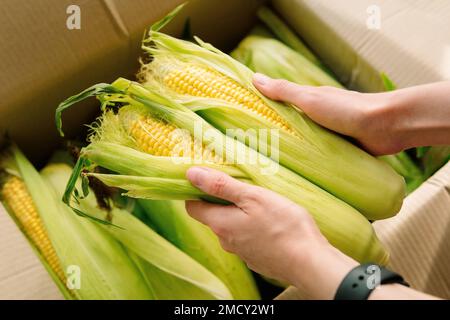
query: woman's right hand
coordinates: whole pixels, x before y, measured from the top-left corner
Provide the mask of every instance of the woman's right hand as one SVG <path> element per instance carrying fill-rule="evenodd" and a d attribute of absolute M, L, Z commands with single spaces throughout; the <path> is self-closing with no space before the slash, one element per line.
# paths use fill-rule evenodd
<path fill-rule="evenodd" d="M 425 85 L 383 93 L 363 93 L 330 87 L 323 87 L 301 86 L 286 80 L 272 79 L 264 75 L 256 73 L 253 80 L 255 87 L 263 94 L 272 99 L 290 103 L 301 109 L 314 121 L 334 131 L 354 138 L 369 152 L 375 155 L 392 154 L 411 147 L 427 145 L 450 144 L 450 82 L 444 82 Z"/>

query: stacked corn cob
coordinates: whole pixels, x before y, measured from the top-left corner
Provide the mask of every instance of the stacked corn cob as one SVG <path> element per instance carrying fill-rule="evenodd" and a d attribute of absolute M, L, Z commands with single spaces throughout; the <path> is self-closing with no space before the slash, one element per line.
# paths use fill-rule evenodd
<path fill-rule="evenodd" d="M 55 282 L 65 297 L 69 299 L 135 299 L 150 298 L 151 294 L 141 280 L 141 276 L 130 262 L 122 247 L 96 225 L 90 221 L 76 217 L 55 196 L 55 192 L 49 184 L 38 173 L 14 145 L 2 159 L 2 168 L 7 172 L 7 177 L 1 192 L 2 198 L 8 211 L 17 222 L 33 246 Z M 72 265 L 76 267 L 81 273 L 79 278 L 72 274 Z M 111 258 L 120 264 L 120 268 L 110 265 Z M 122 284 L 124 278 L 128 279 L 129 286 Z"/>
<path fill-rule="evenodd" d="M 279 153 L 275 153 L 271 158 L 317 185 L 356 208 L 369 219 L 374 220 L 390 217 L 397 213 L 401 205 L 405 190 L 404 181 L 386 164 L 364 152 L 341 137 L 317 125 L 302 113 L 295 109 L 268 99 L 260 94 L 252 84 L 252 71 L 210 45 L 197 39 L 199 45 L 173 38 L 152 28 L 149 37 L 144 43 L 143 49 L 151 55 L 152 61 L 141 68 L 140 79 L 149 90 L 160 92 L 195 112 L 225 134 L 233 128 L 232 134 L 244 130 L 244 134 L 236 136 L 240 141 L 249 145 L 249 136 L 245 134 L 251 131 L 259 139 L 259 129 L 276 129 L 279 134 Z M 272 150 L 269 140 L 267 150 Z"/>
<path fill-rule="evenodd" d="M 168 22 L 176 11 L 152 27 L 143 48 L 152 55 L 152 63 L 143 66 L 139 75 L 145 86 L 120 78 L 111 85 L 103 84 L 94 86 L 60 104 L 56 113 L 57 126 L 61 132 L 61 112 L 75 103 L 90 96 L 97 96 L 102 104 L 103 115 L 94 129 L 89 145 L 81 151 L 81 156 L 64 195 L 64 201 L 72 206 L 71 195 L 76 191 L 73 178 L 79 175 L 97 178 L 109 186 L 127 190 L 126 195 L 134 198 L 171 200 L 202 199 L 216 201 L 192 186 L 185 178 L 185 172 L 191 165 L 206 165 L 223 171 L 239 179 L 271 189 L 289 198 L 308 209 L 329 241 L 344 252 L 360 261 L 375 261 L 386 264 L 387 254 L 378 242 L 369 222 L 360 213 L 371 219 L 390 217 L 397 212 L 401 204 L 404 192 L 404 181 L 389 167 L 341 138 L 315 124 L 303 114 L 294 109 L 264 98 L 251 84 L 252 72 L 225 54 L 198 39 L 199 45 L 173 38 L 157 31 Z M 230 129 L 275 129 L 280 137 L 280 150 L 276 149 L 277 139 L 272 137 L 255 146 L 250 143 L 251 137 L 245 135 L 231 138 L 225 134 Z M 257 164 L 238 161 L 235 150 L 244 150 L 245 159 L 258 159 Z M 116 174 L 92 173 L 94 166 L 106 168 Z M 281 167 L 276 161 L 279 150 Z"/>
<path fill-rule="evenodd" d="M 362 261 L 376 261 L 386 264 L 387 254 L 378 241 L 369 222 L 355 209 L 293 172 L 275 163 L 268 158 L 243 144 L 224 135 L 193 112 L 175 101 L 164 96 L 161 92 L 150 90 L 136 83 L 123 79 L 119 79 L 111 85 L 99 85 L 69 99 L 60 105 L 57 114 L 57 123 L 60 124 L 60 112 L 90 94 L 98 95 L 104 106 L 111 108 L 120 107 L 114 112 L 106 110 L 90 140 L 91 144 L 81 151 L 81 156 L 73 177 L 77 176 L 85 169 L 91 169 L 94 164 L 118 174 L 84 173 L 82 174 L 99 179 L 107 185 L 126 190 L 128 196 L 147 199 L 208 199 L 206 195 L 191 185 L 185 178 L 186 169 L 195 164 L 209 166 L 223 171 L 237 178 L 250 183 L 255 183 L 284 195 L 301 205 L 305 206 L 314 217 L 325 236 L 336 246 L 356 259 Z M 174 126 L 188 138 L 187 151 L 180 156 L 177 135 L 172 136 Z M 258 163 L 238 162 L 232 155 L 234 150 L 242 149 L 248 158 L 259 159 Z M 65 197 L 66 203 L 71 204 L 70 196 L 74 190 L 74 185 L 69 183 Z M 266 175 L 264 170 L 273 167 L 279 169 L 270 175 Z M 206 134 L 201 136 L 195 135 L 198 125 Z M 148 123 L 159 129 L 159 133 L 147 127 Z M 207 159 L 196 158 L 195 154 L 208 155 Z M 144 134 L 149 135 L 146 139 L 141 139 Z M 169 153 L 161 151 L 167 148 Z"/>
<path fill-rule="evenodd" d="M 62 196 L 66 182 L 72 171 L 67 164 L 49 164 L 39 175 L 17 148 L 13 146 L 2 159 L 1 165 L 4 170 L 2 187 L 0 192 L 4 205 L 27 237 L 65 297 L 71 299 L 257 299 L 258 294 L 250 274 L 243 264 L 235 257 L 224 256 L 220 251 L 216 252 L 216 266 L 223 264 L 237 271 L 223 277 L 226 284 L 215 274 L 171 244 L 129 213 L 117 208 L 111 202 L 111 207 L 106 212 L 98 207 L 94 195 L 79 200 L 75 205 L 79 211 L 87 212 L 97 221 L 108 219 L 110 224 L 120 225 L 124 230 L 110 225 L 101 224 L 78 217 L 59 200 Z M 70 272 L 72 265 L 80 270 L 78 282 Z M 187 229 L 190 224 L 185 223 Z"/>
<path fill-rule="evenodd" d="M 61 283 L 66 283 L 66 277 L 54 248 L 52 245 L 41 219 L 38 212 L 28 191 L 24 182 L 18 177 L 14 175 L 9 175 L 3 185 L 0 192 L 2 200 L 5 205 L 10 211 L 25 234 L 35 246 L 43 260 Z"/>
<path fill-rule="evenodd" d="M 11 213 L 17 220 L 68 297 L 85 299 L 112 298 L 258 298 L 258 294 L 249 272 L 235 256 L 221 253 L 216 239 L 211 231 L 191 220 L 175 200 L 198 199 L 221 202 L 193 187 L 185 178 L 186 170 L 193 165 L 204 165 L 220 170 L 242 181 L 266 187 L 287 197 L 309 210 L 323 233 L 333 245 L 357 260 L 387 263 L 388 254 L 379 242 L 368 220 L 390 217 L 400 209 L 404 191 L 404 181 L 389 167 L 343 139 L 319 126 L 294 108 L 266 99 L 251 85 L 252 71 L 198 38 L 198 45 L 173 38 L 158 31 L 176 14 L 177 10 L 152 27 L 143 47 L 153 58 L 152 62 L 143 66 L 139 76 L 143 85 L 120 78 L 113 83 L 96 85 L 60 104 L 56 113 L 57 128 L 61 131 L 61 112 L 75 103 L 90 96 L 97 96 L 102 106 L 102 115 L 92 129 L 88 146 L 83 149 L 71 176 L 68 166 L 52 165 L 37 174 L 16 148 L 13 152 L 14 164 L 3 189 L 3 198 Z M 98 207 L 88 187 L 89 178 L 98 179 L 109 186 L 125 190 L 127 196 L 140 199 L 137 207 L 143 209 L 142 220 L 148 219 L 148 225 L 122 209 L 113 206 L 106 212 Z M 104 275 L 93 269 L 94 277 L 88 278 L 84 290 L 68 290 L 63 270 L 75 262 L 90 271 L 90 261 L 96 261 L 107 270 Z M 302 80 L 339 86 L 310 51 L 288 36 L 288 40 L 308 57 L 301 62 L 308 66 Z M 14 197 L 14 190 L 28 190 L 33 202 L 18 204 L 24 198 Z M 92 218 L 95 222 L 75 216 L 56 200 L 61 199 L 79 215 Z M 277 135 L 266 137 L 260 129 L 276 131 Z M 49 192 L 43 200 L 37 196 L 44 190 Z M 98 173 L 97 167 L 107 169 L 111 173 Z M 241 133 L 229 133 L 227 129 L 240 129 Z M 242 152 L 245 160 L 240 161 L 237 149 Z M 114 259 L 114 269 L 109 264 L 109 259 Z M 29 222 L 25 215 L 39 222 Z M 124 279 L 132 284 L 123 286 Z M 189 238 L 187 242 L 180 234 Z"/>
<path fill-rule="evenodd" d="M 247 37 L 245 37 L 231 54 L 234 58 L 247 66 L 254 71 L 263 73 L 273 78 L 282 78 L 301 85 L 342 87 L 340 83 L 335 80 L 312 52 L 278 16 L 266 7 L 261 7 L 258 11 L 258 16 L 265 26 L 260 25 L 254 28 Z M 383 161 L 390 165 L 396 172 L 406 179 L 407 193 L 411 192 L 421 184 L 427 178 L 406 152 L 401 152 L 397 154 L 378 157 Z M 387 91 L 394 90 L 396 86 L 385 74 L 381 74 L 381 78 Z"/>

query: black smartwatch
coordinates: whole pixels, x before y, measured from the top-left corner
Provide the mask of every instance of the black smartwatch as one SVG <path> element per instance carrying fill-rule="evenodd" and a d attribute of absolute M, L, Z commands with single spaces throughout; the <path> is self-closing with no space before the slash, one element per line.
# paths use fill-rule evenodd
<path fill-rule="evenodd" d="M 335 300 L 367 300 L 371 293 L 378 285 L 385 284 L 398 283 L 407 286 L 409 286 L 401 276 L 379 265 L 371 263 L 367 263 L 358 266 L 351 270 L 342 281 L 335 294 Z"/>

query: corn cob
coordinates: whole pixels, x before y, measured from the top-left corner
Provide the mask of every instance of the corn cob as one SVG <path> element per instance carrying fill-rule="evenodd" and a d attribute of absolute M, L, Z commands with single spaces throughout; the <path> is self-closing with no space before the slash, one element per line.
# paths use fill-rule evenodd
<path fill-rule="evenodd" d="M 259 35 L 259 28 L 254 30 L 240 42 L 236 49 L 233 50 L 230 55 L 235 59 L 248 67 L 253 71 L 265 74 L 270 77 L 277 79 L 285 79 L 302 85 L 323 86 L 332 86 L 342 88 L 344 87 L 331 75 L 299 53 L 295 51 L 276 39 L 266 36 Z"/>
<path fill-rule="evenodd" d="M 2 194 L 7 210 L 28 237 L 49 273 L 66 299 L 150 299 L 152 295 L 135 266 L 129 259 L 122 246 L 92 221 L 75 216 L 62 202 L 50 185 L 36 170 L 15 145 L 12 145 L 0 159 L 0 165 L 4 171 L 13 176 L 12 180 L 6 180 L 6 189 L 2 188 Z M 61 270 L 71 270 L 65 278 Z M 74 268 L 80 270 L 78 274 L 73 273 Z M 47 241 L 42 240 L 44 235 L 49 237 Z M 34 226 L 34 231 L 30 230 Z"/>
<path fill-rule="evenodd" d="M 237 60 L 246 65 L 255 72 L 263 73 L 273 78 L 282 78 L 301 85 L 321 86 L 330 85 L 328 86 L 342 87 L 338 82 L 323 70 L 315 65 L 299 53 L 293 50 L 277 40 L 268 35 L 261 34 L 261 27 L 257 27 L 245 38 L 231 54 Z M 391 155 L 379 157 L 379 159 L 387 163 L 399 174 L 405 178 L 407 195 L 421 184 L 424 180 L 423 174 L 410 158 L 406 152 L 402 152 L 395 155 Z M 381 77 L 387 91 L 395 90 L 395 84 L 382 72 Z M 296 36 L 293 33 L 291 39 Z"/>
<path fill-rule="evenodd" d="M 153 57 L 152 62 L 143 65 L 139 78 L 149 90 L 160 92 L 195 112 L 223 133 L 230 135 L 236 132 L 228 129 L 251 130 L 256 130 L 259 139 L 259 129 L 279 129 L 279 148 L 277 153 L 265 153 L 275 161 L 295 172 L 351 205 L 365 215 L 368 219 L 375 220 L 393 216 L 399 211 L 405 192 L 404 180 L 388 165 L 370 155 L 339 136 L 317 125 L 303 113 L 285 105 L 268 99 L 260 94 L 252 84 L 252 71 L 210 45 L 196 39 L 199 45 L 173 38 L 152 28 L 148 39 L 144 41 L 143 49 Z M 246 136 L 237 136 L 239 141 L 250 145 Z M 272 150 L 272 141 L 268 140 L 266 150 Z M 262 152 L 259 145 L 250 147 Z"/>
<path fill-rule="evenodd" d="M 214 151 L 204 147 L 198 139 L 192 138 L 187 141 L 188 145 L 185 145 L 186 140 L 177 141 L 181 137 L 176 133 L 177 128 L 163 120 L 150 116 L 142 116 L 137 119 L 132 121 L 129 125 L 130 126 L 129 133 L 136 142 L 138 149 L 151 155 L 160 156 L 190 157 L 193 159 L 203 159 L 208 162 L 217 163 L 222 163 L 223 161 L 220 156 L 216 155 Z"/>
<path fill-rule="evenodd" d="M 96 217 L 96 221 L 102 221 L 108 215 L 113 222 L 125 229 L 96 223 L 76 216 L 59 200 L 64 191 L 64 185 L 71 173 L 71 168 L 65 164 L 52 164 L 45 166 L 40 175 L 27 160 L 16 146 L 12 146 L 0 160 L 0 165 L 7 174 L 3 187 L 0 191 L 6 208 L 19 224 L 41 256 L 45 256 L 50 261 L 56 261 L 60 264 L 59 270 L 72 266 L 77 266 L 81 272 L 81 287 L 72 288 L 59 276 L 55 276 L 56 265 L 46 261 L 45 266 L 66 298 L 73 299 L 184 299 L 196 298 L 201 299 L 232 298 L 226 286 L 208 270 L 171 244 L 128 212 L 117 208 L 112 204 L 108 213 L 98 207 L 94 194 L 79 200 L 76 206 Z M 44 227 L 48 234 L 47 240 L 44 239 Z M 54 247 L 53 252 L 49 246 L 50 240 Z"/>
<path fill-rule="evenodd" d="M 275 34 L 278 39 L 316 65 L 324 68 L 321 62 L 315 55 L 285 23 L 271 10 L 267 6 L 262 6 L 257 13 L 259 19 L 269 28 L 271 32 Z"/>
<path fill-rule="evenodd" d="M 151 289 L 152 299 L 229 299 L 233 298 L 225 284 L 203 266 L 173 245 L 130 213 L 112 205 L 109 211 L 110 220 L 115 226 L 100 224 L 100 231 L 105 232 L 119 242 L 143 276 L 139 283 L 141 286 L 145 284 Z M 63 194 L 65 184 L 71 173 L 71 168 L 63 164 L 50 164 L 43 169 L 41 175 L 52 186 L 60 198 Z M 78 209 L 89 213 L 93 218 L 102 219 L 105 215 L 105 211 L 100 209 L 93 194 L 89 194 L 84 198 L 79 200 L 76 205 Z M 116 258 L 112 253 L 108 262 L 120 272 L 122 261 L 113 259 Z M 122 276 L 117 278 L 122 282 L 122 287 L 127 287 L 134 278 Z M 80 219 L 88 225 L 93 223 L 87 219 L 82 219 L 73 214 L 73 218 Z"/>
<path fill-rule="evenodd" d="M 219 151 L 222 158 L 226 155 L 227 163 L 209 163 L 201 162 L 195 164 L 211 166 L 242 180 L 268 188 L 285 196 L 307 209 L 315 219 L 320 229 L 330 242 L 347 254 L 359 261 L 376 261 L 382 264 L 387 263 L 388 255 L 380 244 L 370 224 L 357 210 L 291 171 L 281 166 L 239 142 L 224 135 L 192 111 L 166 96 L 159 90 L 150 90 L 136 83 L 123 79 L 119 79 L 111 85 L 100 84 L 68 99 L 59 106 L 56 113 L 56 119 L 59 131 L 61 112 L 75 103 L 92 95 L 97 95 L 104 105 L 110 107 L 120 107 L 114 112 L 106 110 L 90 139 L 91 143 L 81 151 L 81 156 L 66 189 L 64 198 L 66 203 L 71 205 L 74 189 L 73 178 L 79 175 L 94 177 L 109 186 L 126 190 L 125 195 L 139 199 L 170 200 L 205 199 L 216 201 L 218 199 L 208 199 L 205 194 L 191 185 L 186 179 L 186 170 L 195 163 L 190 162 L 174 165 L 174 158 L 143 152 L 139 143 L 130 133 L 134 120 L 155 117 L 185 131 L 188 136 L 201 139 L 204 147 Z M 240 162 L 233 157 L 227 157 L 236 149 L 242 149 L 246 154 L 256 156 L 258 163 Z M 113 172 L 111 174 L 88 172 L 95 165 L 105 168 Z M 158 142 L 167 141 L 168 137 L 161 133 L 158 137 Z M 197 124 L 202 128 L 202 136 L 196 136 Z M 265 170 L 269 167 L 278 169 L 268 174 Z M 158 125 L 158 121 L 146 122 Z M 170 130 L 165 133 L 170 134 Z"/>
<path fill-rule="evenodd" d="M 45 260 L 53 271 L 61 281 L 63 283 L 65 283 L 65 275 L 61 266 L 59 259 L 46 231 L 24 182 L 19 178 L 15 176 L 10 176 L 4 184 L 1 191 L 2 198 L 5 203 L 19 223 L 24 232 L 34 244 Z"/>
<path fill-rule="evenodd" d="M 279 128 L 295 135 L 295 131 L 291 129 L 289 123 L 268 106 L 264 102 L 261 98 L 254 94 L 232 79 L 210 68 L 200 65 L 184 63 L 179 63 L 178 68 L 172 68 L 165 76 L 163 81 L 171 89 L 180 94 L 185 94 L 198 97 L 213 98 L 221 99 L 236 105 L 239 105 L 259 115 Z"/>
<path fill-rule="evenodd" d="M 265 74 L 273 78 L 282 78 L 301 85 L 329 85 L 337 87 L 342 87 L 337 81 L 320 68 L 314 65 L 303 56 L 280 42 L 266 35 L 261 35 L 260 26 L 245 38 L 231 54 L 237 60 L 248 66 L 253 71 Z M 408 195 L 424 181 L 424 177 L 421 171 L 414 163 L 404 151 L 398 154 L 380 157 L 378 158 L 390 165 L 396 172 L 404 177 L 406 182 L 406 190 Z M 395 86 L 385 74 L 381 74 L 382 78 L 385 84 L 386 90 L 394 90 Z"/>

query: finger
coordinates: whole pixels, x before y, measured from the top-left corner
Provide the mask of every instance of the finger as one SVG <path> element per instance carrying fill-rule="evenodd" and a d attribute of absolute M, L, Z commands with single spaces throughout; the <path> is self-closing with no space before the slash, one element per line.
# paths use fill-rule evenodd
<path fill-rule="evenodd" d="M 269 98 L 274 100 L 278 100 L 290 103 L 302 109 L 308 109 L 314 101 L 313 99 L 317 94 L 314 87 L 306 86 L 302 86 L 283 79 L 273 79 L 262 74 L 256 73 L 253 78 L 253 82 L 256 88 L 263 94 Z"/>
<path fill-rule="evenodd" d="M 219 237 L 223 237 L 230 233 L 235 229 L 240 227 L 244 223 L 247 217 L 245 213 L 234 205 L 225 206 L 223 205 L 214 204 L 202 201 L 186 201 L 186 209 L 190 216 L 202 223 L 210 227 Z"/>
<path fill-rule="evenodd" d="M 220 171 L 219 171 L 204 167 L 192 167 L 187 172 L 187 179 L 195 186 L 208 194 L 234 203 L 239 205 L 241 199 L 241 195 L 247 191 L 251 186 L 239 181 Z"/>

